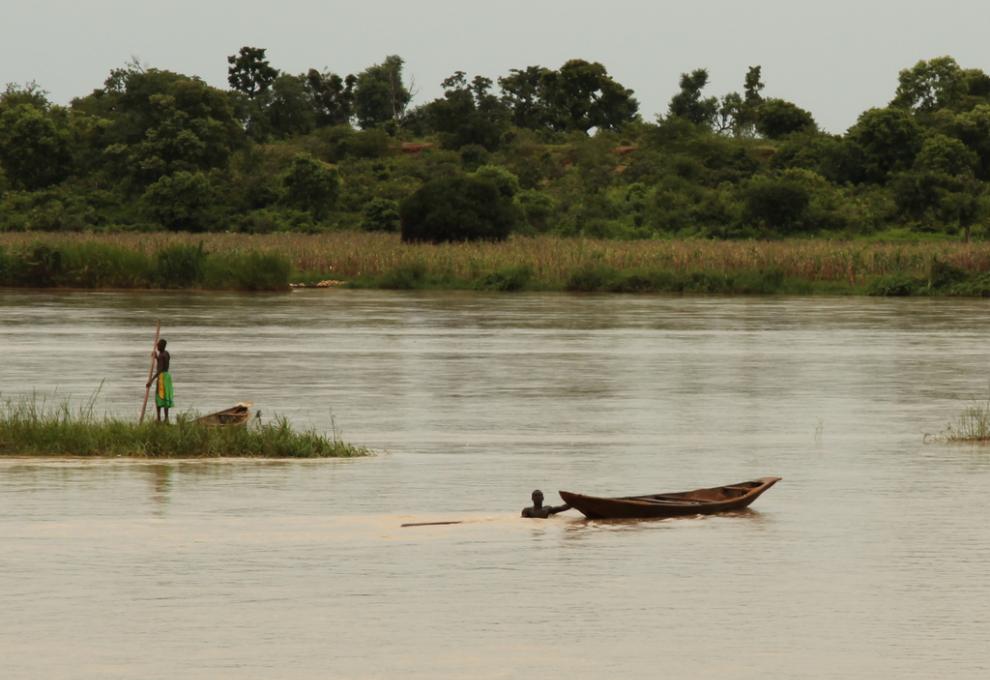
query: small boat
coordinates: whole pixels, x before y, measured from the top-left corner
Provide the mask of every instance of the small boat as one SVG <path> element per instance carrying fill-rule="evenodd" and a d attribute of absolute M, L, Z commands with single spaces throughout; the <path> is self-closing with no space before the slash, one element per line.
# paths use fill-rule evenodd
<path fill-rule="evenodd" d="M 678 492 L 616 498 L 601 498 L 564 491 L 558 491 L 564 502 L 577 509 L 590 519 L 651 518 L 657 518 L 725 512 L 745 508 L 782 478 L 776 477 L 765 478 L 717 487 Z"/>
<path fill-rule="evenodd" d="M 250 412 L 251 402 L 241 402 L 230 408 L 196 418 L 195 422 L 203 425 L 212 426 L 219 426 L 242 425 L 246 424 L 250 418 Z"/>

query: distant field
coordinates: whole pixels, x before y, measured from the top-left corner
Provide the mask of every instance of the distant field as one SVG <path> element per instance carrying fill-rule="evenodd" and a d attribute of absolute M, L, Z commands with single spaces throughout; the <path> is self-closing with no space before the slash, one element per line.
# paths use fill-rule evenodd
<path fill-rule="evenodd" d="M 533 290 L 669 291 L 727 293 L 817 292 L 849 293 L 983 295 L 990 264 L 990 243 L 964 243 L 944 241 L 909 243 L 810 240 L 752 241 L 677 240 L 621 241 L 549 237 L 514 237 L 503 243 L 473 243 L 430 245 L 401 244 L 398 235 L 360 232 L 332 232 L 318 235 L 284 234 L 69 233 L 0 233 L 0 255 L 6 254 L 8 266 L 40 243 L 54 251 L 102 253 L 106 250 L 138 254 L 151 262 L 159 252 L 177 246 L 202 246 L 205 253 L 249 263 L 254 255 L 273 255 L 289 264 L 289 282 L 339 281 L 356 287 Z M 4 275 L 0 259 L 0 283 Z"/>

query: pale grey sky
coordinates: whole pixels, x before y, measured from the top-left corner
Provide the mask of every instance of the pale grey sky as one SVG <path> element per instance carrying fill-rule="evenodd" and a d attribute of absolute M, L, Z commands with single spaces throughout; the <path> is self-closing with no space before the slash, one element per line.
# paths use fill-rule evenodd
<path fill-rule="evenodd" d="M 646 119 L 664 111 L 682 72 L 705 66 L 711 74 L 710 95 L 740 89 L 748 65 L 762 64 L 767 96 L 786 98 L 811 111 L 824 128 L 841 133 L 868 107 L 887 104 L 894 92 L 898 71 L 923 59 L 949 54 L 964 66 L 990 70 L 990 4 L 987 0 L 899 1 L 714 0 L 649 2 L 633 0 L 501 0 L 497 2 L 438 0 L 348 3 L 331 0 L 174 0 L 165 3 L 142 0 L 5 0 L 0 11 L 0 83 L 36 81 L 62 104 L 101 85 L 110 70 L 136 57 L 148 65 L 199 76 L 211 84 L 226 87 L 226 57 L 245 45 L 266 47 L 271 65 L 291 73 L 325 67 L 342 74 L 359 71 L 393 53 L 403 57 L 417 92 L 416 104 L 440 95 L 440 81 L 456 70 L 496 78 L 512 69 L 536 64 L 557 68 L 570 57 L 602 62 L 616 79 L 635 91 Z"/>

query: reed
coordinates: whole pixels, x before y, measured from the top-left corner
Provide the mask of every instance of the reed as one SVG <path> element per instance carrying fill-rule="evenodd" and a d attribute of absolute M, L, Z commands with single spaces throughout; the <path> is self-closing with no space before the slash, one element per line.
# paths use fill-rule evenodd
<path fill-rule="evenodd" d="M 86 248 L 98 261 L 101 248 L 109 248 L 117 261 L 131 256 L 134 264 L 118 266 L 111 271 L 141 270 L 145 261 L 153 263 L 163 250 L 200 245 L 212 257 L 236 257 L 249 272 L 265 270 L 257 258 L 268 257 L 284 263 L 286 275 L 292 282 L 343 281 L 354 287 L 397 288 L 446 288 L 516 290 L 713 290 L 719 292 L 817 292 L 893 294 L 990 294 L 990 281 L 974 287 L 957 282 L 955 288 L 936 289 L 929 283 L 934 261 L 978 278 L 990 271 L 990 244 L 935 241 L 904 243 L 817 240 L 755 241 L 673 240 L 623 241 L 545 236 L 515 236 L 502 243 L 402 244 L 397 234 L 340 231 L 317 234 L 280 233 L 260 235 L 224 233 L 199 234 L 157 233 L 0 234 L 0 286 L 3 280 L 3 257 L 36 245 L 63 251 Z M 201 287 L 244 286 L 235 276 L 224 275 L 214 282 L 206 278 Z M 578 286 L 575 281 L 594 269 L 619 275 L 600 277 L 598 286 L 591 286 L 588 277 Z M 117 273 L 105 279 L 125 283 L 128 277 Z M 93 273 L 90 278 L 76 277 L 76 282 L 101 280 Z"/>
<path fill-rule="evenodd" d="M 202 240 L 181 240 L 146 243 L 110 238 L 68 238 L 61 236 L 31 234 L 29 239 L 0 239 L 0 286 L 43 288 L 194 288 L 224 290 L 288 290 L 290 265 L 283 255 L 272 252 L 260 252 L 247 249 L 224 249 L 205 246 Z"/>
<path fill-rule="evenodd" d="M 95 414 L 93 399 L 74 411 L 66 400 L 54 404 L 43 398 L 34 396 L 13 400 L 9 399 L 0 404 L 0 456 L 64 456 L 164 458 L 242 457 L 259 458 L 332 458 L 365 456 L 371 453 L 368 449 L 343 442 L 335 432 L 328 437 L 313 430 L 298 432 L 282 417 L 271 422 L 243 427 L 211 427 L 199 424 L 189 415 L 179 415 L 173 424 L 165 425 L 150 421 L 142 424 Z"/>
<path fill-rule="evenodd" d="M 976 443 L 985 444 L 990 443 L 990 398 L 986 401 L 973 403 L 965 408 L 961 413 L 940 432 L 934 435 L 926 434 L 924 440 L 946 443 Z"/>

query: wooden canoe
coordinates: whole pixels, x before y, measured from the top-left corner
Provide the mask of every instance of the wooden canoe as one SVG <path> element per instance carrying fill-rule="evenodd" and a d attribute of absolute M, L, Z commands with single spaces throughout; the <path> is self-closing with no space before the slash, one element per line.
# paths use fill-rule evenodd
<path fill-rule="evenodd" d="M 558 492 L 564 502 L 577 509 L 590 519 L 651 518 L 658 518 L 723 512 L 744 509 L 782 478 L 776 477 L 766 477 L 760 479 L 717 487 L 678 492 L 616 498 L 601 498 L 564 491 Z"/>
<path fill-rule="evenodd" d="M 249 402 L 242 402 L 230 408 L 196 418 L 197 423 L 210 426 L 220 426 L 243 425 L 247 423 L 251 416 L 250 407 L 253 405 Z"/>

